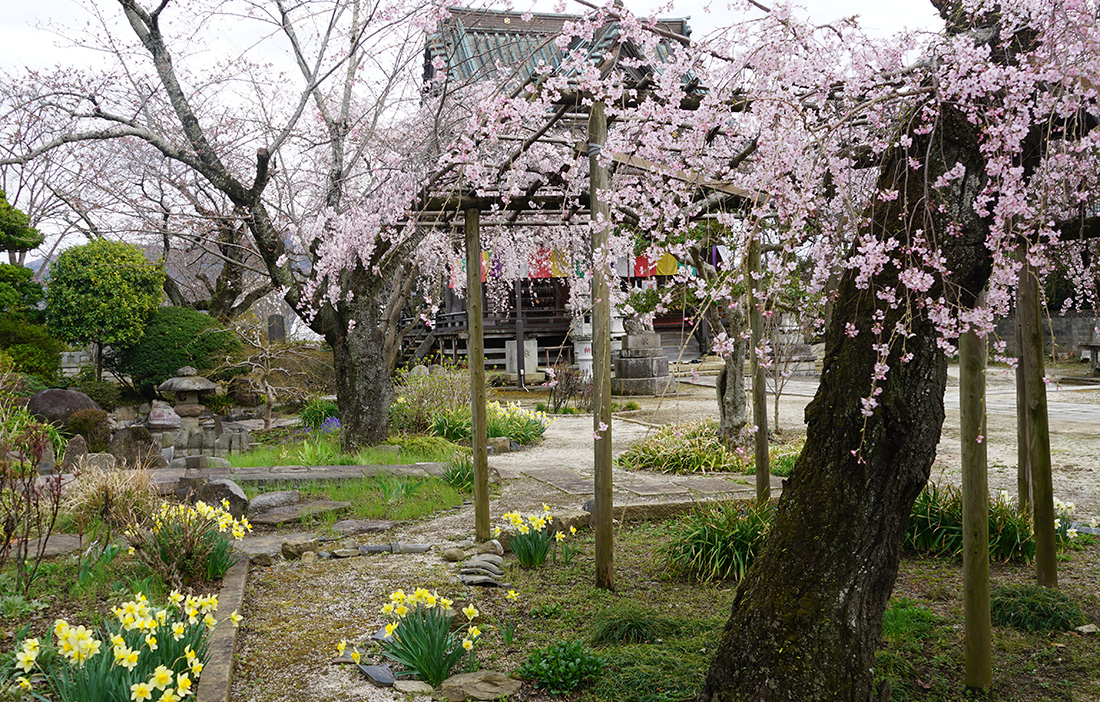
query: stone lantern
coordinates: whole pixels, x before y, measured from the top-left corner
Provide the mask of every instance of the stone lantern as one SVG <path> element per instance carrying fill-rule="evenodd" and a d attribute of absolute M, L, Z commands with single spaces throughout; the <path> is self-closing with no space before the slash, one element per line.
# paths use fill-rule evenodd
<path fill-rule="evenodd" d="M 177 370 L 177 376 L 169 379 L 160 384 L 157 388 L 159 392 L 172 392 L 176 394 L 177 400 L 174 410 L 181 417 L 199 417 L 207 409 L 200 403 L 200 396 L 212 393 L 216 390 L 216 385 L 206 378 L 199 376 L 195 368 L 187 366 Z"/>

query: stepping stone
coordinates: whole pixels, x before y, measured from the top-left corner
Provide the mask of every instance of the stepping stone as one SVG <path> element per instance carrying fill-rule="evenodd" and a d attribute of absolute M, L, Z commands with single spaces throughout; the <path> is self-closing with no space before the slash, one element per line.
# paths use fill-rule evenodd
<path fill-rule="evenodd" d="M 384 626 L 380 628 L 370 637 L 372 641 L 383 641 L 388 639 L 389 637 L 386 633 L 385 627 Z"/>
<path fill-rule="evenodd" d="M 336 549 L 332 552 L 332 556 L 338 559 L 356 557 L 362 555 L 358 549 L 340 548 L 341 549 Z"/>
<path fill-rule="evenodd" d="M 389 520 L 368 520 L 349 519 L 336 522 L 332 527 L 333 531 L 340 534 L 349 536 L 367 533 L 377 533 L 387 531 L 395 527 L 398 522 Z"/>
<path fill-rule="evenodd" d="M 434 692 L 434 688 L 426 682 L 410 680 L 397 680 L 393 686 L 393 690 L 409 695 L 425 695 L 429 696 Z"/>
<path fill-rule="evenodd" d="M 392 687 L 397 680 L 388 665 L 363 665 L 361 664 L 357 666 L 368 678 L 372 683 L 380 687 Z"/>
<path fill-rule="evenodd" d="M 390 553 L 392 548 L 388 545 L 361 545 L 357 548 L 361 555 L 366 555 L 384 553 Z"/>
<path fill-rule="evenodd" d="M 351 502 L 339 502 L 324 500 L 312 502 L 286 506 L 273 509 L 249 519 L 254 524 L 273 526 L 287 522 L 297 522 L 325 514 L 345 512 L 352 508 Z"/>
<path fill-rule="evenodd" d="M 487 563 L 499 567 L 503 565 L 503 559 L 501 556 L 494 554 L 478 554 L 478 555 L 471 557 L 468 562 L 471 565 L 481 562 Z"/>
<path fill-rule="evenodd" d="M 459 570 L 460 574 L 483 574 L 495 577 L 504 577 L 504 571 L 490 564 L 482 563 L 469 563 Z"/>
<path fill-rule="evenodd" d="M 441 557 L 444 561 L 451 562 L 460 562 L 465 558 L 465 554 L 463 550 L 456 548 L 449 548 L 442 551 Z"/>
<path fill-rule="evenodd" d="M 494 587 L 507 587 L 506 583 L 503 584 L 491 576 L 467 574 L 459 574 L 459 579 L 464 585 L 471 586 Z"/>

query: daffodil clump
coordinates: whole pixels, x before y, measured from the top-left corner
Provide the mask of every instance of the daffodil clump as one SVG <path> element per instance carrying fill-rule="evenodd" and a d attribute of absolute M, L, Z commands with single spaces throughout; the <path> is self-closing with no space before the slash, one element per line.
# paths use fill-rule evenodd
<path fill-rule="evenodd" d="M 432 686 L 439 686 L 465 654 L 472 660 L 473 652 L 482 634 L 474 622 L 480 613 L 472 603 L 455 612 L 451 600 L 422 588 L 416 588 L 410 596 L 400 589 L 393 592 L 380 611 L 390 619 L 385 626 L 386 637 L 380 641 L 383 655 L 404 665 L 409 671 L 397 674 L 414 674 Z M 451 629 L 452 617 L 460 615 L 464 618 L 464 624 L 455 630 Z M 351 654 L 353 661 L 358 662 L 360 654 L 357 648 Z M 337 651 L 342 654 L 348 644 L 341 642 Z"/>
<path fill-rule="evenodd" d="M 246 518 L 236 519 L 228 512 L 229 504 L 224 500 L 221 506 L 212 506 L 200 501 L 194 505 L 163 503 L 148 528 L 132 527 L 126 535 L 140 559 L 164 577 L 165 581 L 180 586 L 220 580 L 237 559 L 232 552 L 232 541 L 243 538 L 252 528 Z"/>
<path fill-rule="evenodd" d="M 152 607 L 143 593 L 111 610 L 115 618 L 107 623 L 101 637 L 94 630 L 81 625 L 73 626 L 61 618 L 54 623 L 53 644 L 43 643 L 37 638 L 25 638 L 18 644 L 15 657 L 17 686 L 41 699 L 78 700 L 85 702 L 103 702 L 128 699 L 134 702 L 178 702 L 191 695 L 205 665 L 208 632 L 218 625 L 216 596 L 185 596 L 174 590 L 165 607 Z M 236 626 L 242 618 L 235 611 L 225 619 Z"/>
<path fill-rule="evenodd" d="M 501 518 L 511 525 L 514 531 L 510 541 L 510 546 L 522 567 L 538 567 L 544 563 L 554 540 L 551 536 L 549 526 L 552 521 L 549 505 L 543 505 L 543 511 L 538 514 L 530 514 L 525 518 L 517 511 L 504 514 Z M 497 535 L 501 534 L 498 526 L 493 532 Z"/>

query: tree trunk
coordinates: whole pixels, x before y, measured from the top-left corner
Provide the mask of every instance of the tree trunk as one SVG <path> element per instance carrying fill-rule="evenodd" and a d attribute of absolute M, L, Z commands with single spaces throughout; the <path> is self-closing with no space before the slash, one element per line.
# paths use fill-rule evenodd
<path fill-rule="evenodd" d="M 333 351 L 337 386 L 337 399 L 341 420 L 341 443 L 344 451 L 353 451 L 360 447 L 381 444 L 388 436 L 388 413 L 394 394 L 391 376 L 385 360 L 385 337 L 379 326 L 380 311 L 377 305 L 377 298 L 368 291 L 356 291 L 354 299 L 343 304 L 332 329 L 324 336 Z"/>
<path fill-rule="evenodd" d="M 718 432 L 719 439 L 729 448 L 743 447 L 745 440 L 745 428 L 747 424 L 747 412 L 744 367 L 747 349 L 745 340 L 741 336 L 741 330 L 744 325 L 744 316 L 739 310 L 731 309 L 728 313 L 728 324 L 727 335 L 733 342 L 733 352 L 724 359 L 724 364 L 717 377 L 716 386 L 720 417 Z"/>
<path fill-rule="evenodd" d="M 911 360 L 901 363 L 902 343 L 894 341 L 887 358 L 890 368 L 872 416 L 861 416 L 861 399 L 870 396 L 879 338 L 872 330 L 877 301 L 873 293 L 856 287 L 856 271 L 848 270 L 842 278 L 834 314 L 827 330 L 824 364 L 819 391 L 807 409 L 808 439 L 778 504 L 775 521 L 763 551 L 738 589 L 731 614 L 699 700 L 711 702 L 790 700 L 867 701 L 889 695 L 874 682 L 874 654 L 881 634 L 882 616 L 897 573 L 904 530 L 914 500 L 927 481 L 940 436 L 947 362 L 936 343 L 936 332 L 924 309 L 913 309 L 912 337 L 902 341 Z M 984 166 L 975 129 L 962 116 L 945 106 L 938 128 L 929 135 L 914 135 L 910 153 L 934 154 L 927 165 L 929 182 L 958 162 L 966 165 L 966 175 L 953 182 L 926 212 L 934 231 L 947 231 L 946 222 L 956 222 L 960 236 L 942 238 L 940 250 L 952 272 L 947 285 L 937 284 L 927 294 L 934 299 L 942 294 L 952 303 L 969 307 L 989 276 L 990 260 L 985 244 L 988 225 L 973 212 L 973 197 L 983 189 Z M 868 220 L 876 237 L 907 240 L 905 203 L 925 203 L 925 173 L 910 171 L 905 153 L 887 153 L 878 187 L 901 192 L 896 201 L 875 207 Z M 877 288 L 898 288 L 898 271 L 890 265 L 872 281 Z M 886 308 L 883 329 L 892 330 L 903 310 Z M 853 339 L 845 335 L 845 322 L 852 322 L 860 333 Z"/>

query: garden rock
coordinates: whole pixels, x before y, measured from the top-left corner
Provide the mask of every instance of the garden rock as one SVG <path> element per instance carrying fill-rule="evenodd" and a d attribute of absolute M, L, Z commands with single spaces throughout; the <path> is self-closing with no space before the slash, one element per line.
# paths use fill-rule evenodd
<path fill-rule="evenodd" d="M 150 432 L 178 431 L 182 425 L 181 417 L 174 411 L 168 403 L 161 401 L 154 401 L 148 417 L 146 421 L 146 426 Z"/>
<path fill-rule="evenodd" d="M 88 409 L 101 409 L 98 404 L 87 395 L 78 391 L 54 388 L 41 391 L 30 397 L 27 406 L 28 412 L 41 420 L 63 427 L 70 415 L 77 411 Z"/>
<path fill-rule="evenodd" d="M 336 558 L 348 558 L 360 556 L 361 554 L 358 549 L 346 548 L 339 548 L 341 549 L 336 549 L 332 552 L 332 556 Z"/>
<path fill-rule="evenodd" d="M 430 696 L 434 691 L 433 687 L 427 683 L 422 681 L 406 680 L 397 680 L 393 685 L 394 690 L 407 695 L 426 695 Z"/>
<path fill-rule="evenodd" d="M 511 440 L 507 437 L 489 437 L 487 440 L 487 446 L 493 454 L 498 454 L 509 453 L 511 450 Z"/>
<path fill-rule="evenodd" d="M 553 518 L 551 524 L 551 533 L 560 531 L 569 534 L 570 527 L 574 527 L 578 530 L 588 528 L 591 518 L 590 512 L 581 510 L 562 510 L 553 512 Z"/>
<path fill-rule="evenodd" d="M 75 468 L 81 465 L 88 454 L 87 444 L 83 436 L 77 435 L 68 440 L 62 459 L 61 466 L 63 471 L 70 472 Z"/>
<path fill-rule="evenodd" d="M 387 531 L 395 527 L 397 522 L 389 520 L 365 520 L 349 519 L 339 521 L 333 524 L 332 528 L 334 532 L 347 536 L 357 535 L 367 533 L 377 533 Z"/>
<path fill-rule="evenodd" d="M 46 441 L 43 446 L 43 452 L 37 466 L 38 472 L 43 475 L 48 475 L 57 471 L 57 465 L 56 454 L 52 442 Z"/>
<path fill-rule="evenodd" d="M 288 522 L 295 522 L 315 516 L 336 512 L 336 513 L 349 511 L 352 506 L 350 502 L 337 502 L 325 500 L 319 500 L 314 502 L 302 503 L 272 509 L 249 520 L 254 524 L 272 526 Z"/>
<path fill-rule="evenodd" d="M 396 679 L 391 669 L 386 665 L 373 665 L 369 666 L 360 664 L 358 667 L 368 678 L 372 683 L 380 687 L 392 687 L 396 681 Z"/>
<path fill-rule="evenodd" d="M 310 564 L 315 563 L 318 559 L 318 554 L 313 551 L 307 551 L 301 555 L 300 561 L 304 564 Z"/>
<path fill-rule="evenodd" d="M 333 553 L 325 551 L 318 551 L 317 554 L 318 558 L 322 560 L 329 560 L 333 558 Z"/>
<path fill-rule="evenodd" d="M 206 456 L 207 468 L 220 470 L 224 469 L 227 470 L 232 467 L 230 462 L 224 458 L 213 456 Z"/>
<path fill-rule="evenodd" d="M 263 552 L 252 554 L 249 559 L 249 562 L 253 565 L 264 567 L 273 565 L 274 559 L 270 553 Z"/>
<path fill-rule="evenodd" d="M 248 509 L 249 515 L 254 516 L 262 513 L 271 509 L 300 503 L 300 491 L 296 490 L 288 490 L 263 493 L 258 495 L 250 501 Z"/>
<path fill-rule="evenodd" d="M 149 430 L 141 426 L 132 426 L 126 428 L 118 429 L 113 433 L 108 446 L 108 452 L 116 457 L 120 463 L 130 468 L 161 468 L 164 461 L 161 451 L 160 441 L 151 434 Z"/>
<path fill-rule="evenodd" d="M 447 548 L 442 552 L 441 556 L 444 561 L 451 562 L 457 562 L 461 561 L 465 558 L 465 554 L 461 549 L 455 548 Z"/>
<path fill-rule="evenodd" d="M 473 700 L 488 701 L 510 696 L 519 691 L 521 683 L 498 672 L 492 671 L 479 671 L 471 673 L 464 673 L 453 676 L 444 681 L 439 688 L 440 698 L 452 702 L 462 702 L 466 700 Z"/>
<path fill-rule="evenodd" d="M 491 554 L 501 556 L 503 556 L 504 550 L 503 546 L 498 539 L 492 539 L 479 544 L 478 549 L 478 554 Z"/>
<path fill-rule="evenodd" d="M 319 548 L 319 541 L 315 538 L 299 536 L 289 538 L 282 543 L 281 550 L 282 556 L 288 560 L 293 560 L 301 558 L 305 552 L 316 552 Z"/>
<path fill-rule="evenodd" d="M 1074 631 L 1084 635 L 1100 633 L 1100 629 L 1094 624 L 1087 624 L 1075 628 Z"/>
<path fill-rule="evenodd" d="M 223 500 L 229 502 L 228 511 L 234 518 L 239 520 L 247 514 L 249 506 L 249 500 L 239 485 L 230 479 L 216 479 L 208 482 L 200 487 L 195 493 L 195 498 L 211 505 L 224 506 Z"/>
<path fill-rule="evenodd" d="M 492 587 L 504 587 L 505 585 L 493 577 L 486 575 L 468 574 L 460 573 L 459 580 L 465 585 L 469 586 Z"/>
<path fill-rule="evenodd" d="M 109 453 L 89 453 L 85 455 L 83 463 L 86 468 L 92 468 L 107 472 L 116 470 L 117 466 L 117 460 L 115 456 Z"/>
<path fill-rule="evenodd" d="M 499 568 L 503 566 L 503 557 L 495 554 L 478 554 L 469 560 L 470 565 L 485 563 L 495 566 Z"/>
<path fill-rule="evenodd" d="M 504 571 L 489 564 L 481 563 L 476 564 L 468 564 L 459 570 L 460 574 L 467 575 L 484 575 L 495 578 L 499 578 L 504 576 Z"/>

